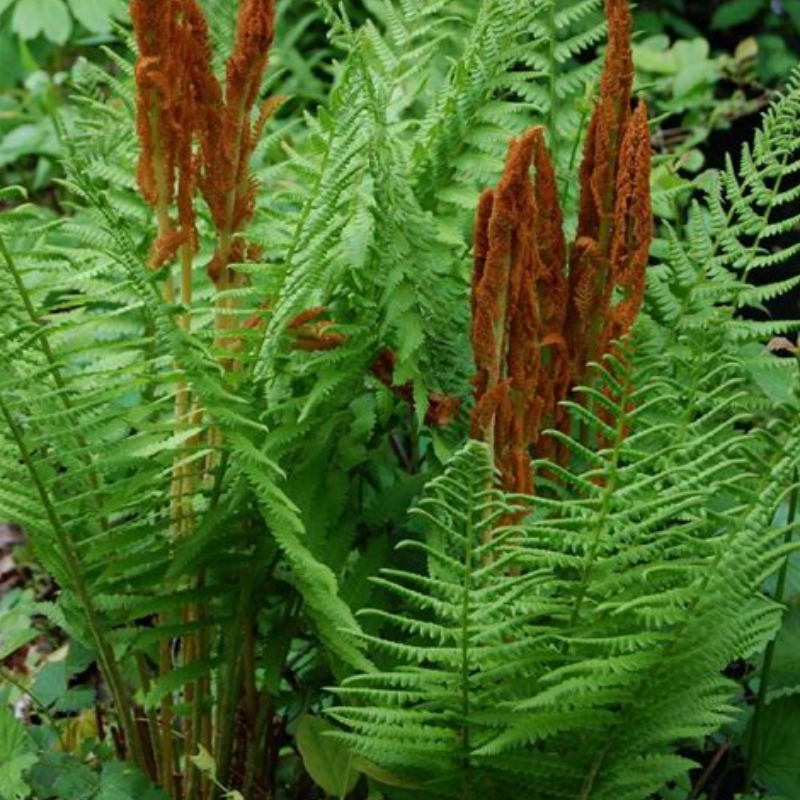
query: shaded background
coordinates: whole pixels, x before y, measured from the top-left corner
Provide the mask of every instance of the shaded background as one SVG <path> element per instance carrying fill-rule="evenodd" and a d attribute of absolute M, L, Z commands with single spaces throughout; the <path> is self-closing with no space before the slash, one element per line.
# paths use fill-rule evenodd
<path fill-rule="evenodd" d="M 638 47 L 637 60 L 642 69 L 640 79 L 665 114 L 657 147 L 664 151 L 686 153 L 685 167 L 697 171 L 706 165 L 717 166 L 714 155 L 749 137 L 757 114 L 772 90 L 781 84 L 800 57 L 800 0 L 642 0 L 637 10 Z M 114 24 L 126 25 L 127 0 L 0 0 L 0 184 L 22 183 L 35 193 L 47 193 L 57 172 L 58 144 L 52 117 L 58 111 L 69 125 L 69 73 L 80 56 L 104 62 L 103 45 L 124 50 L 124 31 L 112 29 Z M 278 59 L 295 77 L 296 102 L 312 105 L 324 97 L 329 76 L 327 70 L 325 30 L 313 0 L 278 0 L 282 28 L 278 43 Z M 353 19 L 359 21 L 376 8 L 375 0 L 346 0 Z M 203 0 L 208 7 L 233 9 L 237 4 L 231 0 Z M 476 6 L 478 0 L 460 0 L 464 9 Z"/>

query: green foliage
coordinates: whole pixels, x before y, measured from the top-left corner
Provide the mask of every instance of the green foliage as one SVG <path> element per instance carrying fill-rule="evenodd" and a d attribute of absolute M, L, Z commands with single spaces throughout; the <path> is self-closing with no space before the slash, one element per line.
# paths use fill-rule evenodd
<path fill-rule="evenodd" d="M 297 733 L 297 744 L 306 769 L 316 784 L 328 794 L 337 797 L 344 798 L 351 794 L 359 780 L 360 775 L 354 764 L 354 755 L 329 735 L 336 730 L 322 719 L 312 717 L 307 715 L 299 723 Z"/>
<path fill-rule="evenodd" d="M 21 721 L 15 719 L 12 712 L 5 703 L 0 708 L 0 787 L 0 796 L 5 800 L 23 800 L 30 796 L 30 788 L 24 778 L 24 774 L 37 760 L 31 743 Z"/>
<path fill-rule="evenodd" d="M 604 448 L 593 452 L 574 439 L 567 443 L 588 460 L 584 469 L 558 475 L 568 490 L 562 497 L 504 498 L 492 489 L 492 468 L 484 448 L 471 443 L 430 486 L 418 509 L 427 524 L 425 537 L 406 544 L 427 556 L 427 574 L 389 570 L 379 582 L 403 600 L 403 614 L 379 613 L 399 635 L 368 640 L 384 658 L 381 672 L 350 679 L 337 691 L 345 702 L 331 713 L 350 731 L 340 737 L 364 755 L 421 783 L 417 790 L 436 797 L 510 793 L 525 788 L 536 797 L 642 798 L 684 775 L 693 763 L 674 754 L 678 741 L 699 741 L 729 719 L 737 686 L 721 674 L 727 663 L 754 654 L 774 631 L 780 607 L 756 594 L 761 578 L 780 564 L 779 527 L 767 532 L 775 507 L 791 483 L 797 455 L 793 439 L 777 454 L 737 428 L 742 422 L 731 411 L 741 399 L 741 365 L 733 362 L 714 368 L 704 359 L 686 374 L 663 375 L 663 361 L 637 375 L 633 389 L 629 369 L 618 363 L 605 371 L 605 382 L 617 400 L 591 390 L 604 415 L 581 410 L 580 419 L 604 438 Z M 746 474 L 743 465 L 768 458 L 767 474 Z M 509 526 L 515 500 L 530 509 L 524 520 Z M 557 468 L 541 463 L 542 476 Z"/>
<path fill-rule="evenodd" d="M 125 7 L 121 0 L 1 0 L 0 5 L 0 15 L 9 20 L 11 30 L 25 40 L 30 40 L 42 35 L 50 42 L 56 45 L 65 45 L 70 38 L 76 24 L 91 33 L 107 33 L 114 18 L 124 14 Z"/>
<path fill-rule="evenodd" d="M 667 33 L 688 39 L 709 35 L 732 51 L 737 43 L 745 43 L 749 49 L 752 44 L 756 50 L 759 78 L 769 84 L 781 84 L 787 73 L 797 65 L 797 43 L 800 38 L 800 12 L 794 0 L 715 0 L 703 4 L 693 3 L 688 0 L 644 0 L 640 5 L 637 17 L 641 28 L 652 33 Z"/>
<path fill-rule="evenodd" d="M 796 133 L 800 118 L 800 76 L 796 72 L 785 92 L 766 113 L 753 145 L 745 145 L 737 161 L 730 154 L 725 171 L 705 175 L 702 180 L 703 200 L 693 203 L 682 231 L 672 230 L 668 233 L 663 263 L 651 270 L 649 287 L 654 317 L 663 325 L 677 330 L 703 327 L 722 317 L 731 337 L 741 341 L 761 340 L 796 329 L 797 320 L 769 320 L 750 322 L 730 315 L 729 308 L 764 310 L 764 304 L 792 291 L 798 284 L 799 278 L 793 275 L 781 280 L 769 280 L 770 270 L 792 262 L 800 252 L 800 245 L 794 242 L 787 243 L 786 236 L 800 221 L 795 204 L 799 192 L 794 177 L 800 167 L 800 147 Z M 756 273 L 763 276 L 756 287 L 750 282 Z"/>
<path fill-rule="evenodd" d="M 42 604 L 23 591 L 0 600 L 0 660 L 20 651 L 34 637 L 33 613 L 46 613 L 54 650 L 69 639 L 66 659 L 31 659 L 33 675 L 15 678 L 14 697 L 27 693 L 44 720 L 26 729 L 0 705 L 0 794 L 101 800 L 156 799 L 173 791 L 162 765 L 183 777 L 190 798 L 306 797 L 312 782 L 333 797 L 503 797 L 638 800 L 686 789 L 705 739 L 729 725 L 760 677 L 765 683 L 762 726 L 751 739 L 757 782 L 791 799 L 793 742 L 780 731 L 798 716 L 796 593 L 764 588 L 793 548 L 794 521 L 784 513 L 798 468 L 797 363 L 765 352 L 767 340 L 796 331 L 799 323 L 769 317 L 768 304 L 800 288 L 797 276 L 778 272 L 797 263 L 800 74 L 766 113 L 757 139 L 721 172 L 700 174 L 687 214 L 667 166 L 657 175 L 669 213 L 649 276 L 647 311 L 635 332 L 569 401 L 572 429 L 559 433 L 563 463 L 534 462 L 536 497 L 507 496 L 496 488 L 489 449 L 465 438 L 473 365 L 468 341 L 471 228 L 478 194 L 498 177 L 509 138 L 542 123 L 557 160 L 568 217 L 574 216 L 577 157 L 597 80 L 604 31 L 600 0 L 370 1 L 363 10 L 322 1 L 279 5 L 278 43 L 266 92 L 294 94 L 267 126 L 253 162 L 261 190 L 250 238 L 263 255 L 235 269 L 248 280 L 218 297 L 205 271 L 216 244 L 207 209 L 199 207 L 192 306 L 173 300 L 147 262 L 154 235 L 152 211 L 137 195 L 133 68 L 127 57 L 107 50 L 111 70 L 81 59 L 72 72 L 76 95 L 51 131 L 53 104 L 34 120 L 55 138 L 34 147 L 23 130 L 0 143 L 0 165 L 33 155 L 64 153 L 56 214 L 7 189 L 0 196 L 0 517 L 23 525 L 59 592 Z M 692 145 L 711 127 L 705 116 L 721 67 L 701 42 L 643 41 L 637 57 L 664 108 L 698 125 Z M 46 19 L 26 17 L 37 0 L 0 1 L 19 33 L 62 39 L 66 1 Z M 337 346 L 305 349 L 292 321 L 314 308 Z M 208 0 L 215 42 L 230 42 L 234 4 Z M 138 767 L 116 761 L 111 739 L 80 729 L 95 709 Z M 461 402 L 462 414 L 444 430 L 427 413 L 444 394 Z M 105 5 L 68 4 L 83 27 L 100 29 Z M 218 336 L 219 304 L 233 305 L 231 346 Z M 761 653 L 779 628 L 784 598 L 791 605 L 768 670 Z M 99 692 L 73 683 L 96 664 L 102 673 Z M 734 2 L 718 11 L 719 27 L 745 10 Z M 753 665 L 739 682 L 725 673 L 735 660 Z M 188 391 L 195 403 L 190 415 L 176 412 Z M 391 352 L 391 381 L 375 367 Z"/>

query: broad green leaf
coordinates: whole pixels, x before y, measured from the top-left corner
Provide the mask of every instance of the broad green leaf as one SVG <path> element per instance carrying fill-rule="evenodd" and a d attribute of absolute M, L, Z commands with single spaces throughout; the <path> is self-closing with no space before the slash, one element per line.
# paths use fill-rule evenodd
<path fill-rule="evenodd" d="M 785 696 L 800 694 L 800 598 L 797 598 L 789 607 L 785 615 L 781 629 L 778 634 L 775 645 L 774 659 L 769 681 L 769 699 L 773 701 Z"/>
<path fill-rule="evenodd" d="M 792 22 L 796 31 L 800 32 L 800 4 L 795 0 L 788 0 L 788 2 L 784 3 L 784 10 Z"/>
<path fill-rule="evenodd" d="M 718 8 L 712 19 L 712 28 L 717 30 L 734 27 L 750 21 L 756 17 L 767 5 L 768 0 L 729 0 Z"/>
<path fill-rule="evenodd" d="M 68 771 L 59 776 L 54 785 L 54 789 L 58 794 L 59 800 L 85 800 L 96 794 L 100 784 L 100 776 L 86 764 L 74 763 Z"/>
<path fill-rule="evenodd" d="M 216 775 L 216 763 L 212 754 L 203 746 L 199 744 L 199 752 L 195 755 L 191 756 L 191 760 L 197 769 L 205 775 L 209 776 L 213 779 Z"/>
<path fill-rule="evenodd" d="M 84 28 L 92 32 L 99 33 L 109 31 L 111 18 L 120 8 L 120 4 L 115 0 L 68 0 L 71 12 Z"/>
<path fill-rule="evenodd" d="M 8 706 L 0 705 L 0 800 L 24 800 L 30 796 L 30 788 L 24 778 L 24 773 L 38 761 L 37 757 L 33 751 L 33 746 L 22 723 L 16 719 Z"/>
<path fill-rule="evenodd" d="M 63 0 L 18 0 L 12 19 L 12 30 L 24 39 L 32 39 L 43 33 L 53 44 L 64 45 L 72 32 L 72 21 Z"/>
<path fill-rule="evenodd" d="M 159 789 L 153 786 L 149 779 L 137 769 L 129 764 L 121 762 L 114 762 L 104 764 L 101 779 L 99 792 L 95 800 L 166 800 L 166 795 Z"/>
<path fill-rule="evenodd" d="M 754 756 L 756 764 L 756 774 L 760 782 L 772 792 L 784 795 L 787 800 L 800 800 L 800 696 L 781 698 L 765 706 L 758 739 L 755 743 Z"/>
<path fill-rule="evenodd" d="M 34 612 L 32 607 L 33 599 L 32 593 L 27 591 L 23 592 L 16 591 L 7 593 L 5 597 L 0 600 L 0 662 L 37 637 L 39 633 L 32 623 L 31 618 Z M 0 201 L 4 193 L 0 190 Z"/>
<path fill-rule="evenodd" d="M 354 790 L 360 776 L 353 763 L 354 757 L 343 745 L 330 735 L 336 728 L 322 719 L 307 714 L 300 721 L 297 732 L 297 743 L 305 768 L 317 785 L 334 798 L 345 798 Z"/>
<path fill-rule="evenodd" d="M 361 773 L 383 785 L 400 788 L 411 789 L 418 789 L 418 785 L 402 777 L 395 774 L 360 755 L 354 757 L 353 766 Z"/>

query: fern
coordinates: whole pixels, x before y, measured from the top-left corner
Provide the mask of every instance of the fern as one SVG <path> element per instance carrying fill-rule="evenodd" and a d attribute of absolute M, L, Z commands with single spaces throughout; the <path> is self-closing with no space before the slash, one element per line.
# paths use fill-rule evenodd
<path fill-rule="evenodd" d="M 282 113 L 268 123 L 247 177 L 264 187 L 255 206 L 226 228 L 228 257 L 247 229 L 247 241 L 223 284 L 206 273 L 219 251 L 220 224 L 203 202 L 192 210 L 198 240 L 181 272 L 192 288 L 176 301 L 153 266 L 153 211 L 137 194 L 134 84 L 137 74 L 125 56 L 109 53 L 113 72 L 82 62 L 76 67 L 77 123 L 60 131 L 67 154 L 60 219 L 24 203 L 0 214 L 0 516 L 22 523 L 60 591 L 50 617 L 95 654 L 109 688 L 123 752 L 175 797 L 210 800 L 215 789 L 199 774 L 208 753 L 227 792 L 280 797 L 278 771 L 298 712 L 329 710 L 350 765 L 385 786 L 386 797 L 643 800 L 695 766 L 683 752 L 733 718 L 739 686 L 723 674 L 730 661 L 753 656 L 773 633 L 782 609 L 759 594 L 763 580 L 791 550 L 773 519 L 796 474 L 800 442 L 785 420 L 796 399 L 796 376 L 781 382 L 780 403 L 768 396 L 779 360 L 763 357 L 759 343 L 795 325 L 741 317 L 798 286 L 793 275 L 754 287 L 757 272 L 770 277 L 799 254 L 781 238 L 800 223 L 795 214 L 800 77 L 795 76 L 738 164 L 708 178 L 684 225 L 669 232 L 649 285 L 649 317 L 571 394 L 553 437 L 563 459 L 532 462 L 536 497 L 501 492 L 488 447 L 463 440 L 466 417 L 436 413 L 469 402 L 473 363 L 468 340 L 469 239 L 478 192 L 497 180 L 508 140 L 533 123 L 543 125 L 561 177 L 567 218 L 575 215 L 570 188 L 599 64 L 592 53 L 603 37 L 599 0 L 373 0 L 356 21 L 328 0 L 281 5 L 271 94 L 305 87 L 288 108 L 303 108 L 302 119 Z M 214 42 L 229 43 L 234 27 L 228 3 L 206 2 Z M 338 679 L 334 708 L 320 685 Z M 517 465 L 527 478 L 527 444 Z"/>
<path fill-rule="evenodd" d="M 493 488 L 494 470 L 486 447 L 473 442 L 456 455 L 443 476 L 432 481 L 416 511 L 431 533 L 426 541 L 406 541 L 400 546 L 417 551 L 429 564 L 429 576 L 394 569 L 385 571 L 378 585 L 421 611 L 417 617 L 383 611 L 371 612 L 381 623 L 390 625 L 402 637 L 396 641 L 362 635 L 380 654 L 399 665 L 390 671 L 351 678 L 335 691 L 348 704 L 337 707 L 333 716 L 352 730 L 342 738 L 357 752 L 411 778 L 436 796 L 469 796 L 482 784 L 482 776 L 474 774 L 473 751 L 486 744 L 492 732 L 481 718 L 488 715 L 499 698 L 491 672 L 502 667 L 505 656 L 503 642 L 522 629 L 522 620 L 509 621 L 504 610 L 536 583 L 528 576 L 509 579 L 505 573 L 510 558 L 501 551 L 511 532 L 493 536 L 493 529 L 514 507 Z"/>
<path fill-rule="evenodd" d="M 775 509 L 791 483 L 797 452 L 792 438 L 780 452 L 742 432 L 730 410 L 736 405 L 738 365 L 691 365 L 696 376 L 662 376 L 644 364 L 632 389 L 630 368 L 612 360 L 602 373 L 607 392 L 590 391 L 602 413 L 578 405 L 582 420 L 606 443 L 597 451 L 565 436 L 566 444 L 584 459 L 585 468 L 568 472 L 546 462 L 539 465 L 543 478 L 556 474 L 569 491 L 527 499 L 498 496 L 490 487 L 491 472 L 485 450 L 473 443 L 450 464 L 445 478 L 433 482 L 420 508 L 427 523 L 425 538 L 411 545 L 427 554 L 426 575 L 390 572 L 379 581 L 401 599 L 403 613 L 384 617 L 402 639 L 368 639 L 386 666 L 377 674 L 350 679 L 339 692 L 345 702 L 331 713 L 348 731 L 340 735 L 355 751 L 420 784 L 418 790 L 433 796 L 467 797 L 513 791 L 514 778 L 535 797 L 626 798 L 640 800 L 685 774 L 694 764 L 675 753 L 680 742 L 701 739 L 731 718 L 736 685 L 721 674 L 729 661 L 752 654 L 774 630 L 780 609 L 756 594 L 764 575 L 776 569 L 786 551 L 776 543 L 783 530 L 769 527 Z M 772 462 L 765 476 L 746 476 L 742 465 L 767 458 Z M 515 501 L 530 509 L 525 520 L 509 525 Z M 458 613 L 462 603 L 469 610 L 466 624 Z"/>
<path fill-rule="evenodd" d="M 674 329 L 699 328 L 724 319 L 730 333 L 738 341 L 759 341 L 796 329 L 796 320 L 747 321 L 730 314 L 747 309 L 763 309 L 763 304 L 791 292 L 799 283 L 794 275 L 778 280 L 760 278 L 759 285 L 752 285 L 757 273 L 769 273 L 794 262 L 800 252 L 798 244 L 785 244 L 785 234 L 793 230 L 800 221 L 792 206 L 800 192 L 795 178 L 800 164 L 797 131 L 800 124 L 800 75 L 794 74 L 783 93 L 767 111 L 752 146 L 744 146 L 737 165 L 730 156 L 726 168 L 718 175 L 710 175 L 704 186 L 705 199 L 692 205 L 685 228 L 685 242 L 676 231 L 670 231 L 667 238 L 668 254 L 663 263 L 652 270 L 649 288 L 654 316 Z"/>

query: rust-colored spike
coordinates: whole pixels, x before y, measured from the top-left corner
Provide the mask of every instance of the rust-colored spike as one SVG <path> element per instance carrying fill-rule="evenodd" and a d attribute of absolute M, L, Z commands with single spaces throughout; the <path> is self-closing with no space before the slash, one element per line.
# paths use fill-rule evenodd
<path fill-rule="evenodd" d="M 566 283 L 564 279 L 564 270 L 566 259 L 566 245 L 564 233 L 564 220 L 559 197 L 555 171 L 541 129 L 537 129 L 534 139 L 535 199 L 538 214 L 536 236 L 536 243 L 542 263 L 545 269 L 544 276 L 557 292 L 559 301 L 563 299 L 562 293 L 566 292 Z"/>
<path fill-rule="evenodd" d="M 474 338 L 475 334 L 476 314 L 479 306 L 478 299 L 478 289 L 482 282 L 489 250 L 489 225 L 493 210 L 494 202 L 494 190 L 488 189 L 480 196 L 474 229 L 474 264 L 472 282 L 472 292 L 473 346 L 475 343 Z"/>
<path fill-rule="evenodd" d="M 156 237 L 151 248 L 149 259 L 151 269 L 157 270 L 173 261 L 179 249 L 188 242 L 186 229 L 171 229 L 161 236 Z"/>
<path fill-rule="evenodd" d="M 593 237 L 604 251 L 608 247 L 611 221 L 614 207 L 614 187 L 619 160 L 619 149 L 630 114 L 630 101 L 633 83 L 633 64 L 631 47 L 632 17 L 627 0 L 604 0 L 608 27 L 608 43 L 598 102 L 589 129 L 584 148 L 584 160 L 581 172 L 581 200 L 579 214 L 578 238 Z"/>
<path fill-rule="evenodd" d="M 540 434 L 547 427 L 568 431 L 569 417 L 560 404 L 586 378 L 587 365 L 611 350 L 614 341 L 630 329 L 641 306 L 652 231 L 650 200 L 650 147 L 646 106 L 642 102 L 632 115 L 630 109 L 633 74 L 631 51 L 631 15 L 627 0 L 605 0 L 609 40 L 599 98 L 587 132 L 580 174 L 581 192 L 576 239 L 567 253 L 555 174 L 541 130 L 533 130 L 511 144 L 502 180 L 495 191 L 485 193 L 480 201 L 475 229 L 475 265 L 473 279 L 473 345 L 477 370 L 471 434 L 490 443 L 507 490 L 531 491 L 529 459 L 532 450 L 565 461 L 565 449 Z M 533 162 L 536 175 L 532 186 L 529 173 Z"/>
<path fill-rule="evenodd" d="M 541 131 L 535 140 L 534 163 L 536 171 L 535 192 L 537 212 L 535 238 L 541 268 L 536 287 L 536 298 L 542 323 L 541 340 L 541 362 L 542 378 L 538 380 L 538 410 L 529 420 L 530 440 L 541 447 L 540 431 L 544 428 L 558 427 L 560 414 L 559 404 L 569 393 L 569 362 L 564 333 L 564 324 L 568 306 L 569 285 L 566 272 L 566 246 L 563 213 L 561 208 L 555 171 Z M 550 443 L 544 443 L 545 450 Z"/>
<path fill-rule="evenodd" d="M 229 266 L 242 256 L 234 241 L 253 216 L 255 205 L 255 184 L 249 172 L 249 162 L 264 125 L 279 101 L 265 102 L 256 121 L 252 119 L 274 36 L 275 16 L 274 0 L 242 0 L 238 15 L 235 43 L 227 65 L 224 91 L 212 68 L 212 50 L 206 17 L 196 0 L 131 0 L 131 12 L 140 56 L 136 71 L 137 81 L 138 127 L 142 148 L 138 174 L 142 195 L 159 210 L 159 238 L 165 239 L 174 225 L 167 210 L 177 200 L 178 224 L 186 241 L 194 242 L 194 195 L 199 188 L 208 206 L 221 242 L 208 270 L 214 282 L 228 284 Z"/>
<path fill-rule="evenodd" d="M 308 352 L 326 351 L 336 349 L 345 344 L 349 337 L 344 334 L 328 330 L 333 327 L 335 323 L 328 321 L 321 321 L 306 325 L 293 330 L 294 348 Z"/>
<path fill-rule="evenodd" d="M 176 241 L 193 246 L 195 242 L 194 196 L 196 179 L 196 164 L 193 152 L 193 139 L 197 135 L 202 116 L 200 106 L 205 100 L 199 86 L 205 91 L 216 80 L 211 72 L 209 35 L 205 17 L 195 0 L 132 0 L 131 12 L 139 56 L 135 73 L 137 85 L 137 127 L 141 145 L 138 173 L 139 186 L 144 198 L 157 209 L 159 221 L 158 239 L 152 250 L 151 267 L 157 269 L 173 259 L 176 249 L 169 246 Z M 176 200 L 178 211 L 177 229 L 169 214 L 169 207 Z"/>
<path fill-rule="evenodd" d="M 301 328 L 311 322 L 317 321 L 329 311 L 326 307 L 315 307 L 300 313 L 289 322 L 287 327 L 291 331 Z"/>
<path fill-rule="evenodd" d="M 252 117 L 268 62 L 275 31 L 275 0 L 242 0 L 238 15 L 234 48 L 227 62 L 224 98 L 214 113 L 209 113 L 203 147 L 208 153 L 200 181 L 200 187 L 220 236 L 220 244 L 209 267 L 209 275 L 217 285 L 228 286 L 229 266 L 233 262 L 232 237 L 243 230 L 252 218 L 255 208 L 256 184 L 249 171 L 249 162 L 264 124 L 277 105 L 275 101 L 264 105 L 255 122 Z"/>
<path fill-rule="evenodd" d="M 473 292 L 473 347 L 479 372 L 485 376 L 487 390 L 491 390 L 499 381 L 504 352 L 507 344 L 507 322 L 508 310 L 516 300 L 514 289 L 518 289 L 520 268 L 512 270 L 515 261 L 518 265 L 531 254 L 529 225 L 532 221 L 533 194 L 529 175 L 533 150 L 533 131 L 511 143 L 504 173 L 496 192 L 485 195 L 481 202 L 476 227 L 476 241 L 480 244 L 476 253 Z"/>
<path fill-rule="evenodd" d="M 617 195 L 611 257 L 616 283 L 622 295 L 612 310 L 612 318 L 601 338 L 601 346 L 606 351 L 613 340 L 621 338 L 631 329 L 643 302 L 645 289 L 645 276 L 653 234 L 650 179 L 652 153 L 646 103 L 642 99 L 632 117 L 621 149 L 621 164 L 616 187 Z"/>
<path fill-rule="evenodd" d="M 545 150 L 541 129 L 533 129 L 510 144 L 504 172 L 496 191 L 483 195 L 477 215 L 473 303 L 473 346 L 478 374 L 475 382 L 476 404 L 472 417 L 472 433 L 490 443 L 501 471 L 505 488 L 511 491 L 528 492 L 532 489 L 529 458 L 531 448 L 537 438 L 544 406 L 542 391 L 543 340 L 549 321 L 542 316 L 541 288 L 548 283 L 559 284 L 552 273 L 562 235 L 554 225 L 561 227 L 560 208 L 552 204 L 542 216 L 537 208 L 537 196 L 548 204 L 555 194 L 555 179 Z M 536 185 L 532 182 L 530 172 L 535 160 L 538 166 Z M 546 254 L 547 267 L 542 257 L 547 246 L 554 249 Z"/>
<path fill-rule="evenodd" d="M 638 122 L 631 117 L 630 106 L 633 78 L 631 46 L 632 18 L 627 0 L 606 0 L 605 6 L 608 23 L 609 39 L 599 98 L 587 134 L 580 176 L 581 193 L 576 241 L 571 250 L 569 262 L 569 296 L 565 335 L 571 366 L 571 380 L 574 385 L 583 381 L 588 363 L 602 356 L 610 342 L 604 333 L 611 314 L 610 307 L 619 288 L 614 248 L 620 252 L 620 225 L 627 226 L 618 213 L 620 178 L 630 167 L 626 162 L 632 145 L 628 143 L 626 154 L 622 151 L 632 125 L 640 127 L 642 118 L 646 122 L 646 110 Z"/>
<path fill-rule="evenodd" d="M 275 7 L 274 0 L 241 0 L 237 21 L 236 38 L 233 52 L 227 63 L 227 98 L 229 106 L 240 104 L 243 108 L 252 109 L 258 97 L 261 82 L 267 63 L 275 32 Z"/>

